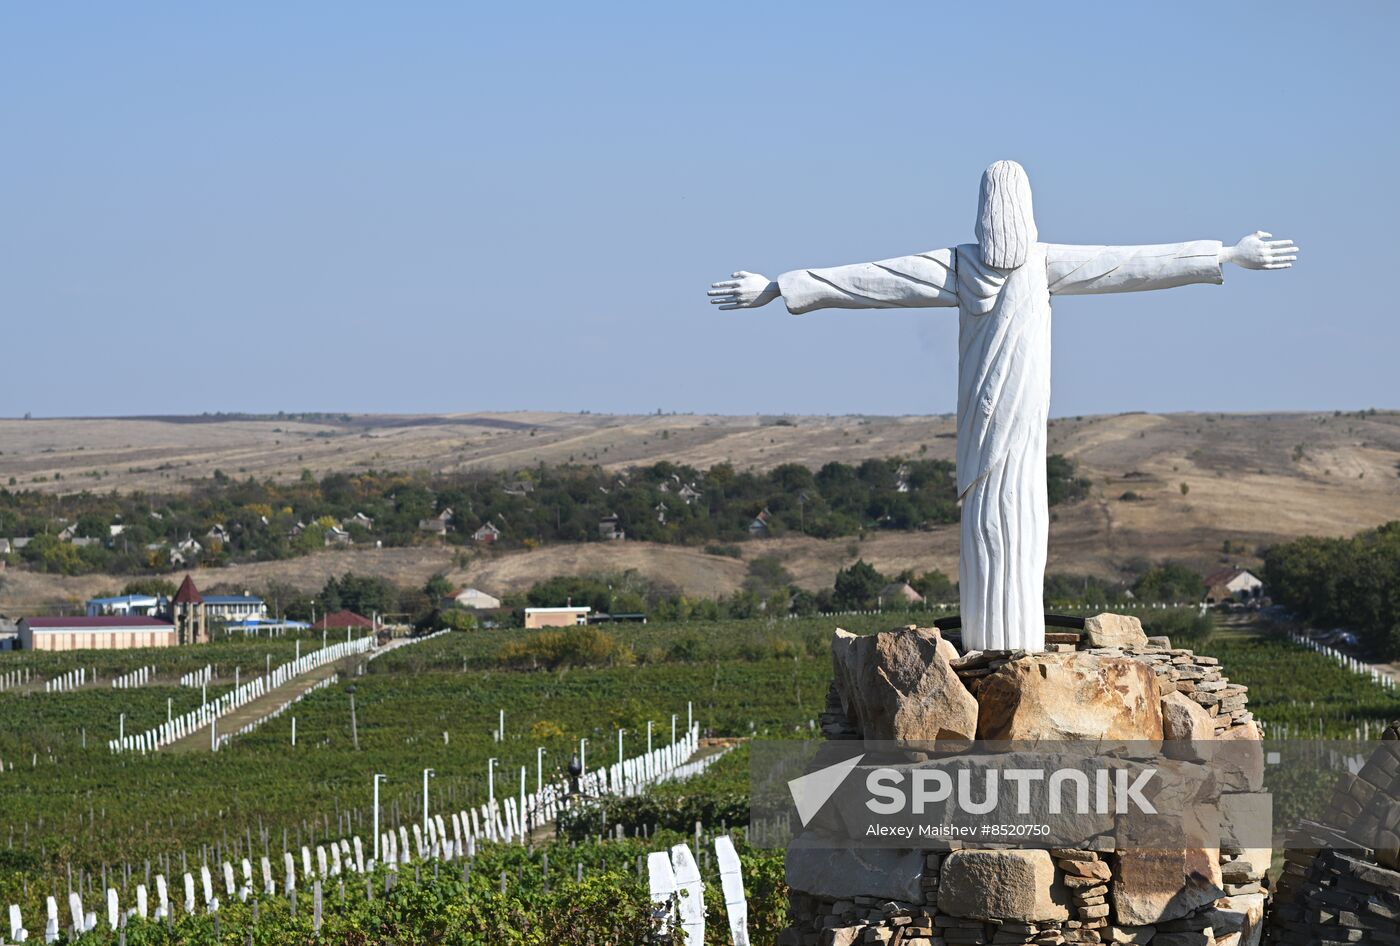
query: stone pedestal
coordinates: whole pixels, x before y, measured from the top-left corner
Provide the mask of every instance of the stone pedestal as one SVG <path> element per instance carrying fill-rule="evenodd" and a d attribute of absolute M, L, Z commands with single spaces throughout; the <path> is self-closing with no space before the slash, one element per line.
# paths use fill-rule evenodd
<path fill-rule="evenodd" d="M 1226 680 L 1217 661 L 1145 636 L 1136 617 L 1101 614 L 1086 621 L 1086 634 L 1048 634 L 1049 653 L 1002 652 L 958 654 L 936 629 L 904 628 L 862 639 L 838 630 L 833 643 L 835 675 L 821 727 L 827 739 L 919 740 L 936 743 L 939 752 L 955 751 L 974 732 L 980 740 L 1101 740 L 1105 747 L 1162 745 L 1166 758 L 1199 764 L 1222 739 L 1232 743 L 1224 797 L 1203 828 L 1217 844 L 1177 849 L 1121 848 L 1111 831 L 1071 848 L 1038 849 L 952 841 L 927 850 L 834 852 L 796 843 L 787 852 L 791 923 L 778 940 L 787 946 L 1006 944 L 1114 943 L 1125 944 L 1259 946 L 1270 851 L 1233 842 L 1229 819 L 1258 812 L 1263 758 L 1258 727 L 1247 710 L 1245 689 Z"/>

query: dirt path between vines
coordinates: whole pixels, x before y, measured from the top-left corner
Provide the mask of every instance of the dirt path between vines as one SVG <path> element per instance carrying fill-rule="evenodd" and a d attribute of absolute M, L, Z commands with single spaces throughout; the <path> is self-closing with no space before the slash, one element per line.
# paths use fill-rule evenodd
<path fill-rule="evenodd" d="M 220 717 L 217 721 L 219 735 L 235 732 L 323 682 L 339 671 L 343 674 L 351 672 L 356 661 L 363 660 L 365 655 L 352 655 L 332 663 L 323 665 L 296 677 L 279 687 Z M 171 743 L 167 748 L 174 751 L 210 751 L 210 736 L 208 726 L 204 726 L 183 738 Z"/>

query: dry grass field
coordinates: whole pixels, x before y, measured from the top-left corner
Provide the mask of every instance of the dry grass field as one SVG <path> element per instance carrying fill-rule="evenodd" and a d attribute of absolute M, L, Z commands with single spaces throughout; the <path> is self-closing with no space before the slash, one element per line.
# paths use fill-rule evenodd
<path fill-rule="evenodd" d="M 952 417 L 749 417 L 509 413 L 429 416 L 333 416 L 286 418 L 151 418 L 0 421 L 0 481 L 14 480 L 13 487 L 62 492 L 120 490 L 175 491 L 220 469 L 231 476 L 286 479 L 302 474 L 373 468 L 446 471 L 582 461 L 616 468 L 666 459 L 703 468 L 724 461 L 743 468 L 897 455 L 953 458 Z M 1050 450 L 1070 456 L 1093 484 L 1089 500 L 1054 510 L 1050 570 L 1118 577 L 1135 563 L 1175 559 L 1206 569 L 1222 561 L 1252 562 L 1262 545 L 1306 534 L 1343 535 L 1400 517 L 1400 413 L 1134 414 L 1053 420 Z M 591 544 L 479 555 L 461 569 L 449 548 L 333 550 L 290 562 L 254 564 L 196 573 L 200 586 L 257 587 L 272 578 L 310 588 L 345 570 L 381 574 L 406 584 L 418 584 L 437 571 L 495 592 L 517 589 L 554 574 L 633 569 L 698 594 L 717 594 L 739 587 L 746 563 L 690 549 L 629 543 Z M 835 570 L 859 555 L 883 570 L 937 567 L 956 574 L 957 527 L 921 533 L 874 534 L 861 541 L 788 537 L 744 544 L 744 556 L 775 555 L 808 588 L 828 587 Z M 0 579 L 0 613 L 15 615 L 58 600 L 74 601 L 121 584 L 121 579 L 92 576 L 65 579 L 12 569 Z M 1222 552 L 1227 540 L 1243 551 Z"/>

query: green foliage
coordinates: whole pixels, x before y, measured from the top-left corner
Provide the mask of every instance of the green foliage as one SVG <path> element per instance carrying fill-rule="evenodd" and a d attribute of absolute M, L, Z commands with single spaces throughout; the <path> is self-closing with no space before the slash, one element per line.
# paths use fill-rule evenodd
<path fill-rule="evenodd" d="M 860 559 L 848 568 L 839 570 L 836 576 L 833 595 L 834 603 L 838 608 L 854 610 L 870 609 L 878 606 L 879 593 L 889 580 L 872 566 Z"/>
<path fill-rule="evenodd" d="M 364 616 L 397 612 L 400 608 L 400 590 L 389 580 L 379 576 L 362 576 L 347 572 L 339 578 L 332 577 L 324 584 L 317 601 L 319 612 L 323 614 L 340 610 L 348 610 Z"/>
<path fill-rule="evenodd" d="M 508 644 L 500 650 L 500 663 L 511 667 L 554 670 L 569 667 L 595 667 L 631 664 L 635 659 L 630 649 L 614 640 L 608 633 L 594 626 L 578 626 L 559 631 L 545 631 Z"/>
<path fill-rule="evenodd" d="M 185 854 L 198 865 L 205 845 L 228 849 L 250 834 L 257 854 L 266 829 L 275 862 L 285 829 L 290 849 L 336 837 L 339 817 L 367 839 L 371 772 L 385 772 L 384 808 L 390 824 L 415 822 L 423 767 L 434 766 L 433 801 L 445 811 L 484 800 L 486 758 L 500 758 L 497 776 L 535 767 L 535 746 L 545 747 L 548 777 L 555 777 L 585 736 L 591 764 L 612 759 L 616 726 L 627 728 L 627 752 L 636 753 L 648 721 L 662 734 L 691 701 L 701 726 L 717 735 L 802 736 L 823 708 L 830 674 L 831 619 L 759 620 L 682 624 L 619 625 L 607 635 L 614 645 L 657 656 L 630 666 L 501 669 L 502 648 L 528 639 L 509 629 L 450 634 L 387 654 L 367 665 L 367 673 L 310 695 L 290 713 L 235 739 L 223 750 L 111 756 L 101 744 L 116 735 L 117 713 L 126 713 L 129 730 L 163 721 L 168 697 L 178 713 L 199 704 L 199 691 L 168 685 L 116 691 L 101 686 L 59 696 L 0 693 L 0 758 L 5 760 L 6 805 L 0 811 L 0 837 L 13 831 L 15 848 L 0 850 L 0 903 L 21 903 L 27 918 L 41 916 L 41 894 L 62 888 L 67 865 L 92 875 L 131 863 L 134 883 L 142 861 Z M 399 889 L 385 897 L 379 875 L 371 903 L 359 878 L 348 877 L 344 901 L 334 881 L 326 886 L 323 942 L 524 943 L 639 942 L 645 928 L 645 880 L 636 874 L 636 856 L 688 839 L 698 817 L 709 831 L 743 822 L 748 765 L 741 747 L 693 782 L 659 786 L 649 797 L 607 801 L 608 821 L 655 835 L 597 844 L 598 812 L 566 819 L 564 840 L 522 847 L 482 845 L 465 885 L 458 864 L 414 884 L 411 869 L 401 871 Z M 1209 642 L 1230 679 L 1249 686 L 1250 708 L 1275 734 L 1285 725 L 1323 737 L 1350 736 L 1361 721 L 1383 722 L 1395 715 L 1394 695 L 1287 639 L 1254 638 L 1221 630 Z M 45 671 L 124 660 L 182 667 L 189 663 L 255 668 L 290 657 L 294 641 L 280 638 L 145 652 L 0 655 L 0 670 L 42 660 Z M 740 841 L 754 942 L 772 942 L 784 916 L 781 853 L 751 850 Z M 283 898 L 262 899 L 255 943 L 312 943 L 310 895 L 304 884 L 294 920 Z M 212 919 L 179 916 L 172 929 L 134 922 L 127 932 L 128 943 L 214 943 Z M 1271 766 L 1270 788 L 1287 791 L 1278 813 L 1289 819 L 1326 787 L 1324 776 Z M 1200 625 L 1192 610 L 1145 614 L 1149 633 L 1169 633 L 1180 644 Z M 219 911 L 223 941 L 245 943 L 252 910 L 233 899 Z M 859 633 L 899 624 L 889 616 L 852 616 L 840 623 Z M 359 748 L 352 743 L 345 685 L 356 684 Z M 505 741 L 491 738 L 499 708 L 507 710 Z M 712 912 L 713 944 L 723 942 L 725 929 Z M 297 717 L 298 746 L 289 747 L 290 714 Z M 550 857 L 550 889 L 545 891 L 542 857 Z M 583 884 L 573 882 L 575 863 L 584 864 Z M 719 904 L 718 889 L 707 889 L 707 904 Z M 115 941 L 99 932 L 92 942 Z"/>
<path fill-rule="evenodd" d="M 785 593 L 793 581 L 793 577 L 777 558 L 770 556 L 761 556 L 748 562 L 747 574 L 744 583 L 744 588 L 764 597 L 780 591 Z"/>
<path fill-rule="evenodd" d="M 453 587 L 444 574 L 438 573 L 430 577 L 426 583 L 423 590 L 426 597 L 435 602 L 440 600 L 452 592 Z"/>
<path fill-rule="evenodd" d="M 1142 618 L 1145 632 L 1151 636 L 1166 636 L 1170 638 L 1173 646 L 1195 650 L 1201 653 L 1211 653 L 1208 649 L 1217 627 L 1211 616 L 1190 608 L 1145 612 Z"/>
<path fill-rule="evenodd" d="M 1044 599 L 1047 608 L 1110 604 L 1127 600 L 1123 588 L 1114 586 L 1095 576 L 1064 574 L 1046 574 L 1044 586 Z"/>
<path fill-rule="evenodd" d="M 176 584 L 171 580 L 155 577 L 144 577 L 127 581 L 120 594 L 125 595 L 141 595 L 173 597 L 177 590 Z"/>
<path fill-rule="evenodd" d="M 959 600 L 957 584 L 941 571 L 934 569 L 916 575 L 911 572 L 901 574 L 900 579 L 907 582 L 929 602 L 951 602 Z"/>
<path fill-rule="evenodd" d="M 1168 563 L 1147 569 L 1131 587 L 1136 600 L 1149 603 L 1179 603 L 1200 601 L 1203 595 L 1204 583 L 1202 576 L 1190 568 L 1174 563 Z"/>
<path fill-rule="evenodd" d="M 1400 655 L 1400 522 L 1392 522 L 1350 538 L 1304 538 L 1272 547 L 1265 555 L 1264 578 L 1271 596 L 1309 623 L 1326 627 L 1343 626 L 1357 633 L 1364 648 L 1375 655 L 1389 657 Z"/>
<path fill-rule="evenodd" d="M 1073 462 L 1064 456 L 1056 454 L 1047 457 L 1047 488 L 1049 505 L 1069 504 L 1083 499 L 1088 496 L 1091 483 L 1089 479 L 1077 476 Z"/>
<path fill-rule="evenodd" d="M 57 517 L 52 493 L 0 488 L 0 534 L 34 537 L 20 556 L 33 569 L 56 573 L 142 574 L 169 566 L 169 547 L 187 536 L 203 537 L 216 522 L 229 530 L 228 542 L 206 541 L 199 565 L 218 565 L 236 561 L 272 561 L 324 549 L 327 529 L 338 523 L 351 529 L 357 542 L 372 540 L 391 547 L 440 540 L 418 529 L 420 521 L 453 509 L 445 538 L 450 544 L 468 545 L 477 527 L 489 521 L 502 531 L 498 545 L 520 547 L 545 542 L 600 541 L 598 525 L 601 518 L 616 514 L 629 539 L 704 546 L 709 553 L 736 557 L 755 515 L 766 509 L 769 534 L 802 533 L 821 538 L 858 535 L 869 529 L 909 530 L 956 522 L 959 516 L 952 462 L 873 457 L 852 465 L 832 461 L 814 472 L 798 464 L 784 464 L 765 472 L 740 472 L 724 462 L 706 470 L 665 462 L 633 468 L 620 475 L 596 465 L 540 466 L 529 471 L 473 471 L 442 474 L 373 471 L 329 474 L 319 479 L 308 469 L 294 482 L 239 480 L 223 474 L 190 483 L 190 489 L 168 495 L 79 493 L 61 498 L 64 518 Z M 1047 465 L 1050 504 L 1073 502 L 1086 495 L 1088 486 L 1065 457 L 1052 456 Z M 99 541 L 81 548 L 55 538 L 64 522 L 76 520 L 79 533 Z M 372 531 L 350 522 L 358 512 L 373 519 Z M 109 524 L 125 524 L 122 536 L 109 537 Z M 700 494 L 687 503 L 679 494 L 685 486 Z"/>

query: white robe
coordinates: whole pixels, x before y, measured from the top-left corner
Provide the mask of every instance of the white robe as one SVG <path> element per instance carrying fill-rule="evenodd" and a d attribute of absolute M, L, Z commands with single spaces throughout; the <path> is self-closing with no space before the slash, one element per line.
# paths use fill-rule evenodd
<path fill-rule="evenodd" d="M 1050 296 L 1151 290 L 1195 283 L 1222 283 L 1218 240 L 1151 246 L 1077 246 L 1036 243 L 1024 265 L 1007 271 L 985 266 L 975 243 L 872 263 L 788 272 L 777 278 L 784 301 L 794 315 L 822 308 L 958 307 L 960 311 L 957 463 L 957 488 L 962 501 L 960 567 L 962 635 L 965 650 L 1044 650 L 1043 582 L 1048 543 L 1046 436 L 1050 391 Z"/>

